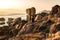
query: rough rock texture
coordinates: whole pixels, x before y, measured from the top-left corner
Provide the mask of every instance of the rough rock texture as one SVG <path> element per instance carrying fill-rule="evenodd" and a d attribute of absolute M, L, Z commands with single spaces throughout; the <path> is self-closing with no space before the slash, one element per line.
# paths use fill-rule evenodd
<path fill-rule="evenodd" d="M 28 22 L 24 20 L 23 21 L 19 18 L 16 19 L 12 25 L 13 26 L 5 27 L 2 29 L 6 28 L 6 31 L 4 30 L 2 30 L 2 32 L 0 31 L 2 34 L 5 34 L 6 35 L 5 31 L 6 32 L 7 32 L 8 31 L 7 35 L 8 34 L 8 35 L 5 39 L 5 37 L 2 39 L 0 40 L 6 40 L 4 39 L 13 40 L 60 40 L 60 17 L 58 16 L 59 14 L 59 8 L 60 6 L 59 5 L 55 5 L 52 9 L 50 14 L 49 15 L 45 15 L 45 13 L 41 13 L 41 15 L 36 17 L 36 21 L 32 22 L 32 21 L 28 21 Z M 36 13 L 32 11 L 35 11 L 33 9 L 29 10 L 33 12 L 32 13 Z M 29 11 L 28 10 L 29 14 L 31 13 Z M 3 31 L 4 31 L 4 33 L 2 33 Z M 28 19 L 30 20 L 30 18 Z M 32 14 L 32 15 L 33 15 L 34 14 Z M 41 17 L 41 18 L 40 19 L 40 17 Z M 37 18 L 38 18 L 38 19 L 37 20 Z M 18 27 L 18 28 L 17 29 L 17 27 Z M 2 37 L 2 36 L 1 35 L 1 37 Z M 1 28 L 0 29 L 1 30 Z"/>

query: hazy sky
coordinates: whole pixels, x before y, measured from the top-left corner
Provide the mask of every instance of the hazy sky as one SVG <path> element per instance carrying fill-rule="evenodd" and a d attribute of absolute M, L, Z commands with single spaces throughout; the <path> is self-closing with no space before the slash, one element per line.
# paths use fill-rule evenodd
<path fill-rule="evenodd" d="M 4 15 L 12 13 L 21 13 L 25 12 L 26 9 L 31 7 L 35 7 L 37 11 L 38 12 L 42 10 L 51 10 L 51 7 L 57 4 L 60 5 L 60 0 L 0 0 L 0 15 Z M 5 14 L 2 14 L 3 13 Z"/>

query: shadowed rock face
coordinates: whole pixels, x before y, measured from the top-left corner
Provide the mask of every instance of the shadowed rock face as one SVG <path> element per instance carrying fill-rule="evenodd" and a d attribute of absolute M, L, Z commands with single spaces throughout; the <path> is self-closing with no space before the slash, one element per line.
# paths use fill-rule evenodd
<path fill-rule="evenodd" d="M 36 21 L 40 21 L 42 18 L 40 14 L 38 15 L 36 15 L 35 20 Z"/>
<path fill-rule="evenodd" d="M 3 26 L 5 23 L 5 18 L 0 18 L 0 28 L 2 24 Z"/>
<path fill-rule="evenodd" d="M 5 18 L 0 18 L 0 21 L 5 21 Z"/>
<path fill-rule="evenodd" d="M 54 5 L 56 6 L 52 7 L 52 12 L 51 10 L 52 14 L 54 14 L 58 13 L 58 9 L 60 6 L 58 5 Z"/>
<path fill-rule="evenodd" d="M 45 32 L 45 30 L 48 34 L 49 33 L 50 25 L 52 25 L 54 22 L 50 20 L 48 21 L 41 26 L 40 30 Z"/>
<path fill-rule="evenodd" d="M 56 25 L 53 24 L 50 29 L 50 32 L 55 33 L 58 31 L 60 31 L 60 24 Z"/>
<path fill-rule="evenodd" d="M 40 40 L 44 39 L 45 40 L 46 36 L 46 33 L 42 32 L 38 33 L 31 34 L 33 33 L 25 34 L 15 37 L 8 39 L 10 40 L 14 40 L 12 39 L 17 40 Z"/>
<path fill-rule="evenodd" d="M 43 12 L 39 14 L 36 14 L 35 21 L 45 20 L 49 19 L 47 18 L 48 14 L 49 13 L 45 13 Z"/>
<path fill-rule="evenodd" d="M 25 24 L 22 28 L 18 34 L 20 35 L 23 34 L 36 32 L 37 29 L 37 32 L 49 32 L 50 25 L 54 23 L 55 22 L 49 21 L 45 22 L 44 23 L 42 22 L 33 22 L 35 23 L 30 22 Z M 42 25 L 41 26 L 41 24 L 42 24 Z"/>
<path fill-rule="evenodd" d="M 13 24 L 14 27 L 15 25 L 21 23 L 21 18 L 19 17 L 17 18 L 16 18 Z"/>
<path fill-rule="evenodd" d="M 19 34 L 24 34 L 33 32 L 33 30 L 35 27 L 33 23 L 28 23 L 24 25 L 20 31 Z"/>

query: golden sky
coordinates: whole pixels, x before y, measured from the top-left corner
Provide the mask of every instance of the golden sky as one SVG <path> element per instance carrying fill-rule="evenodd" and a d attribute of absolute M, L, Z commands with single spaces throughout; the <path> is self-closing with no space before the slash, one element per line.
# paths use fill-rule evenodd
<path fill-rule="evenodd" d="M 24 13 L 26 9 L 31 7 L 35 7 L 37 11 L 38 12 L 42 10 L 51 10 L 51 7 L 57 4 L 59 4 L 60 6 L 60 0 L 0 0 L 0 15 L 3 15 L 15 13 Z"/>

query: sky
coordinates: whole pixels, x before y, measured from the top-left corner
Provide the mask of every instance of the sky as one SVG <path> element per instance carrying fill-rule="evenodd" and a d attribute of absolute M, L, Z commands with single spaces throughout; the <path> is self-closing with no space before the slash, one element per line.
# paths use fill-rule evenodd
<path fill-rule="evenodd" d="M 0 0 L 0 15 L 4 15 L 17 13 L 25 13 L 25 11 L 27 8 L 34 7 L 36 8 L 37 12 L 39 12 L 43 10 L 51 10 L 51 9 L 53 6 L 58 4 L 59 6 L 60 4 L 60 0 Z"/>

